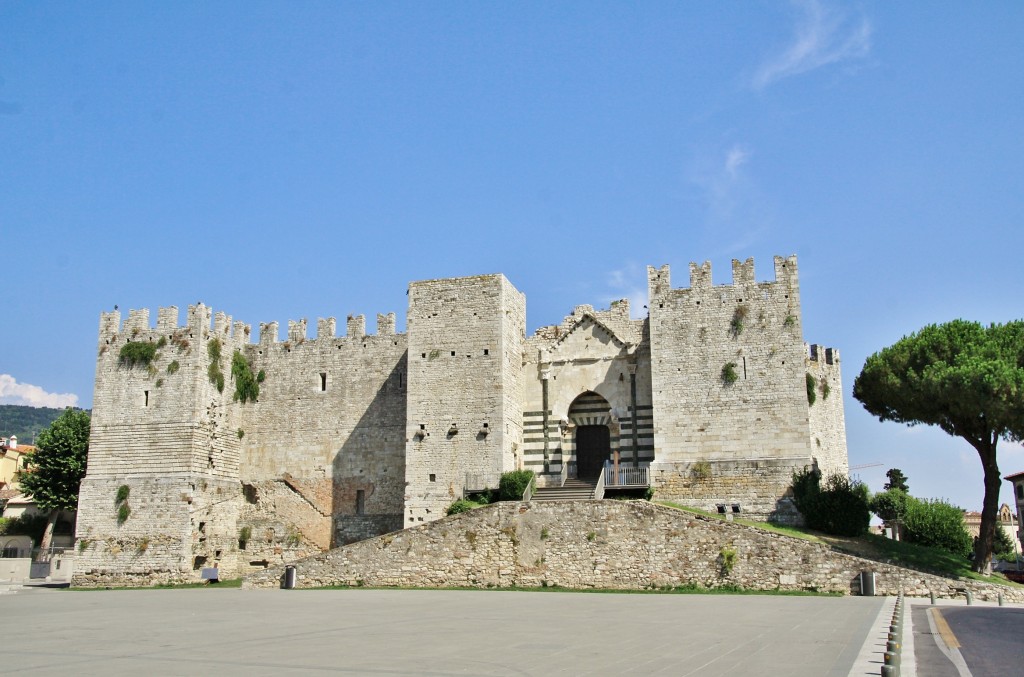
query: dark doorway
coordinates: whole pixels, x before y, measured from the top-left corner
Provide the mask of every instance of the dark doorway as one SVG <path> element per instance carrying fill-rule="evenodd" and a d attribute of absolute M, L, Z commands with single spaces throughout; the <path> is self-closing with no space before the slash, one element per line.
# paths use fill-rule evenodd
<path fill-rule="evenodd" d="M 579 479 L 592 480 L 597 479 L 610 455 L 610 435 L 609 428 L 605 425 L 587 425 L 578 427 L 576 431 L 576 445 L 577 475 Z"/>

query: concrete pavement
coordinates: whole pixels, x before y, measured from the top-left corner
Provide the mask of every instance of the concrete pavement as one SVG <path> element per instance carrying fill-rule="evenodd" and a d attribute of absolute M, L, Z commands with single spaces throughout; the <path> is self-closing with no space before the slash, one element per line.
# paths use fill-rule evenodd
<path fill-rule="evenodd" d="M 0 614 L 17 620 L 17 642 L 4 642 L 2 661 L 4 671 L 46 675 L 197 674 L 242 675 L 316 674 L 417 675 L 493 675 L 606 674 L 732 676 L 739 674 L 817 677 L 850 675 L 869 634 L 876 631 L 885 598 L 619 594 L 487 591 L 373 590 L 309 591 L 206 589 L 83 592 L 25 588 L 0 600 Z"/>

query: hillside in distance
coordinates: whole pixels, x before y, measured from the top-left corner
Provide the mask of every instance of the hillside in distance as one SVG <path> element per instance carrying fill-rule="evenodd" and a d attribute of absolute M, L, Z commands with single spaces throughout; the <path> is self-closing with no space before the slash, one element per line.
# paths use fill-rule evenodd
<path fill-rule="evenodd" d="M 0 405 L 0 436 L 7 438 L 16 435 L 19 444 L 35 444 L 39 431 L 47 428 L 65 409 L 59 408 L 34 407 L 18 405 Z"/>

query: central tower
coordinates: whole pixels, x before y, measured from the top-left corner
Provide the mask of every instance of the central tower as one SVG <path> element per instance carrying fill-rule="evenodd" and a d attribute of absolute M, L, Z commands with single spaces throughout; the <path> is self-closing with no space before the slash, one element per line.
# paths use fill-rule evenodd
<path fill-rule="evenodd" d="M 501 473 L 519 467 L 522 441 L 522 354 L 525 335 L 525 297 L 501 274 L 411 283 L 409 290 L 408 333 L 408 386 L 407 409 L 405 522 L 406 527 L 443 517 L 448 504 L 462 497 L 468 474 L 487 476 L 494 487 Z"/>

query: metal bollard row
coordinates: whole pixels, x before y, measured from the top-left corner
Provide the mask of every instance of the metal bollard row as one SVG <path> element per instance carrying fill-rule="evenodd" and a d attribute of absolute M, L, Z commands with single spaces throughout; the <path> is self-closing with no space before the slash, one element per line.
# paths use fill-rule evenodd
<path fill-rule="evenodd" d="M 881 677 L 900 677 L 903 622 L 904 599 L 902 591 L 897 598 L 889 628 L 888 638 L 884 655 L 884 663 L 881 669 Z"/>

